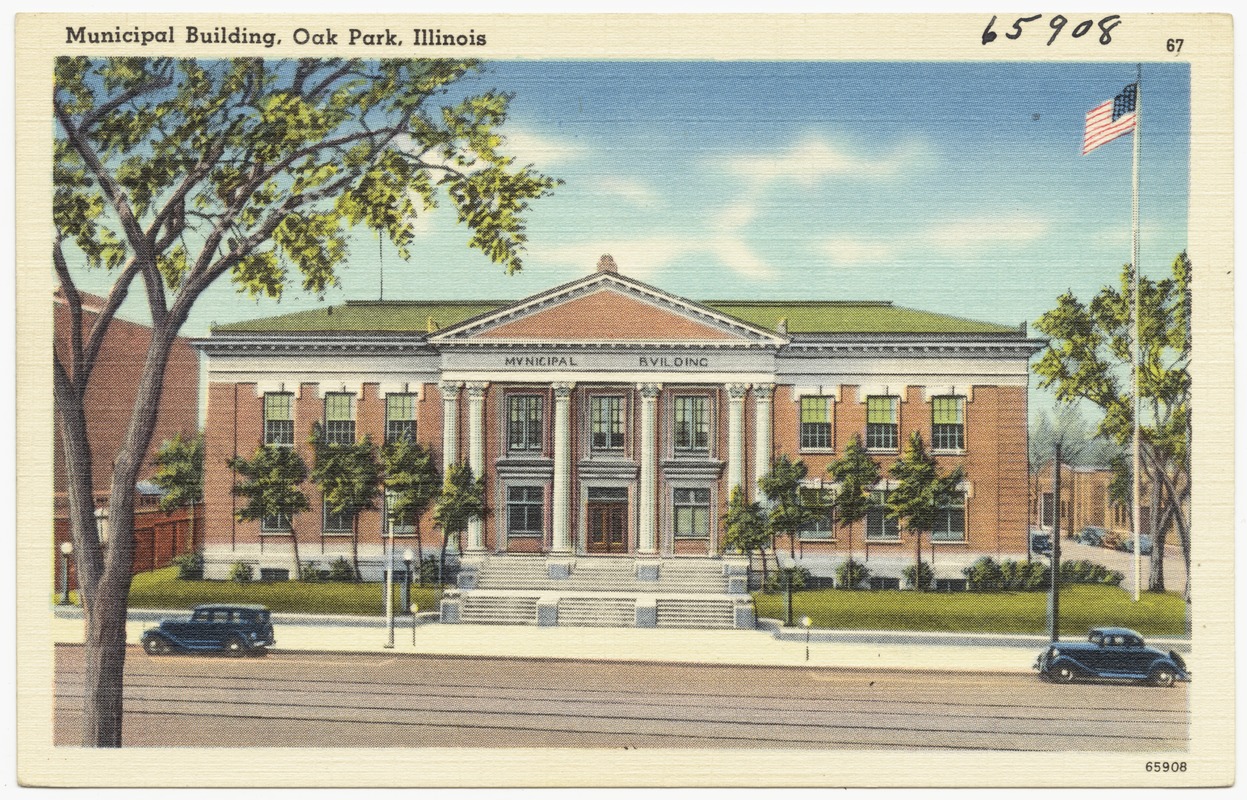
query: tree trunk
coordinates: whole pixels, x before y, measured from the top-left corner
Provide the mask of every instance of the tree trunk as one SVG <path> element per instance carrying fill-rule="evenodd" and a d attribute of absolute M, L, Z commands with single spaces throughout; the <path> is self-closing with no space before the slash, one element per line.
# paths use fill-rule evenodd
<path fill-rule="evenodd" d="M 1161 592 L 1165 591 L 1163 567 L 1164 545 L 1164 534 L 1163 529 L 1169 514 L 1161 514 L 1161 496 L 1162 488 L 1159 476 L 1153 473 L 1149 475 L 1150 489 L 1149 501 L 1151 506 L 1149 525 L 1153 548 L 1150 558 L 1149 581 L 1148 591 Z M 1157 473 L 1161 468 L 1158 464 L 1154 469 Z"/>
<path fill-rule="evenodd" d="M 124 668 L 126 650 L 125 645 L 126 591 L 111 591 L 100 585 L 96 601 L 86 606 L 84 662 L 84 682 L 82 743 L 83 747 L 118 747 L 122 746 L 123 690 Z M 129 579 L 124 581 L 127 591 Z"/>
<path fill-rule="evenodd" d="M 440 552 L 438 578 L 440 589 L 444 584 L 446 554 L 451 531 L 445 528 L 443 530 L 443 540 Z"/>
<path fill-rule="evenodd" d="M 291 538 L 294 561 L 295 572 L 293 577 L 297 580 L 301 578 L 301 562 L 299 553 L 296 529 L 293 526 L 292 518 L 288 524 Z"/>
<path fill-rule="evenodd" d="M 352 560 L 354 575 L 354 580 L 357 582 L 361 581 L 358 552 L 358 522 L 359 520 L 358 511 L 353 511 L 352 524 Z"/>
<path fill-rule="evenodd" d="M 914 580 L 915 588 L 918 592 L 924 591 L 921 578 L 921 568 L 922 564 L 921 557 L 921 537 L 920 532 L 916 531 L 915 534 L 916 539 L 915 550 L 916 559 Z"/>
<path fill-rule="evenodd" d="M 423 563 L 422 540 L 422 534 L 419 516 L 417 516 L 415 521 L 417 564 L 418 585 L 423 588 Z M 407 581 L 410 582 L 410 574 Z"/>

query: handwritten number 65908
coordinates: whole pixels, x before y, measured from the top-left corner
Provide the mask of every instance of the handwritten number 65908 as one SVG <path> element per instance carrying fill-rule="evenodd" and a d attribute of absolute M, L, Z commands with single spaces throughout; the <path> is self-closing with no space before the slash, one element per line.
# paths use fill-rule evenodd
<path fill-rule="evenodd" d="M 1097 26 L 1100 31 L 1099 42 L 1102 46 L 1112 42 L 1111 31 L 1122 23 L 1120 15 L 1113 14 L 1097 20 L 1086 19 L 1076 24 L 1070 32 L 1070 36 L 1076 39 L 1081 38 Z M 1012 30 L 1004 34 L 1007 39 L 1015 40 L 1022 37 L 1024 25 L 1042 20 L 1043 14 L 1016 18 L 1012 24 Z M 1049 18 L 1048 25 L 1051 33 L 1046 44 L 1050 47 L 1070 22 L 1065 16 L 1058 14 Z M 993 16 L 984 30 L 982 36 L 982 44 L 986 45 L 996 40 L 999 36 L 993 29 L 998 17 Z"/>

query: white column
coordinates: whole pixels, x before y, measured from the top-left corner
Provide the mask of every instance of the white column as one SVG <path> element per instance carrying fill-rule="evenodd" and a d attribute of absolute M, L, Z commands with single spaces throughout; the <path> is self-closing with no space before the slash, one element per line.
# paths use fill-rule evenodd
<path fill-rule="evenodd" d="M 555 399 L 553 444 L 554 450 L 552 506 L 553 552 L 570 553 L 572 549 L 571 524 L 571 458 L 570 435 L 570 398 L 572 383 L 555 383 L 553 387 Z"/>
<path fill-rule="evenodd" d="M 639 387 L 642 400 L 641 407 L 641 426 L 638 524 L 638 552 L 644 554 L 655 554 L 657 550 L 656 519 L 657 472 L 657 459 L 658 451 L 656 418 L 657 402 L 661 386 L 654 384 L 644 384 Z"/>
<path fill-rule="evenodd" d="M 449 470 L 450 466 L 458 461 L 458 396 L 462 385 L 455 383 L 442 383 L 439 387 L 443 402 L 442 437 L 443 460 L 442 467 L 444 476 Z"/>
<path fill-rule="evenodd" d="M 469 402 L 469 462 L 474 478 L 482 478 L 485 469 L 484 446 L 484 419 L 486 383 L 468 383 L 467 387 Z M 484 539 L 483 518 L 469 519 L 467 551 L 480 551 L 485 549 Z"/>
<path fill-rule="evenodd" d="M 748 384 L 728 384 L 726 388 L 729 396 L 727 485 L 729 495 L 736 486 L 744 488 L 744 402 L 749 388 Z"/>
<path fill-rule="evenodd" d="M 772 428 L 772 400 L 774 388 L 773 384 L 754 385 L 755 410 L 754 449 L 754 470 L 755 499 L 760 499 L 763 494 L 756 484 L 770 471 Z"/>

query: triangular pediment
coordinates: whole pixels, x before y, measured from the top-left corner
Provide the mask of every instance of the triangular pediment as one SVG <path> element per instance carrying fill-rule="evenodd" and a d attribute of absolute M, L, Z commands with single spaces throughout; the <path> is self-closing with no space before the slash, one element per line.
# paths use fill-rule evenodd
<path fill-rule="evenodd" d="M 599 273 L 467 321 L 429 337 L 436 344 L 588 343 L 601 342 L 615 344 L 697 343 L 718 346 L 774 346 L 784 343 L 786 337 L 615 273 Z"/>

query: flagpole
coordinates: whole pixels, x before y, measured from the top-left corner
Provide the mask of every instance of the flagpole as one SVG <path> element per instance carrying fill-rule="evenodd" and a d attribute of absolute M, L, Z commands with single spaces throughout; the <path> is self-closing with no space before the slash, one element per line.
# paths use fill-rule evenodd
<path fill-rule="evenodd" d="M 1132 271 L 1133 319 L 1132 354 L 1133 439 L 1133 484 L 1134 584 L 1133 601 L 1139 602 L 1142 576 L 1141 545 L 1141 484 L 1140 419 L 1141 407 L 1139 374 L 1141 326 L 1139 289 L 1140 255 L 1139 165 L 1140 161 L 1142 93 L 1141 78 L 1141 62 L 1136 67 L 1135 115 L 1133 136 L 1132 205 Z"/>

